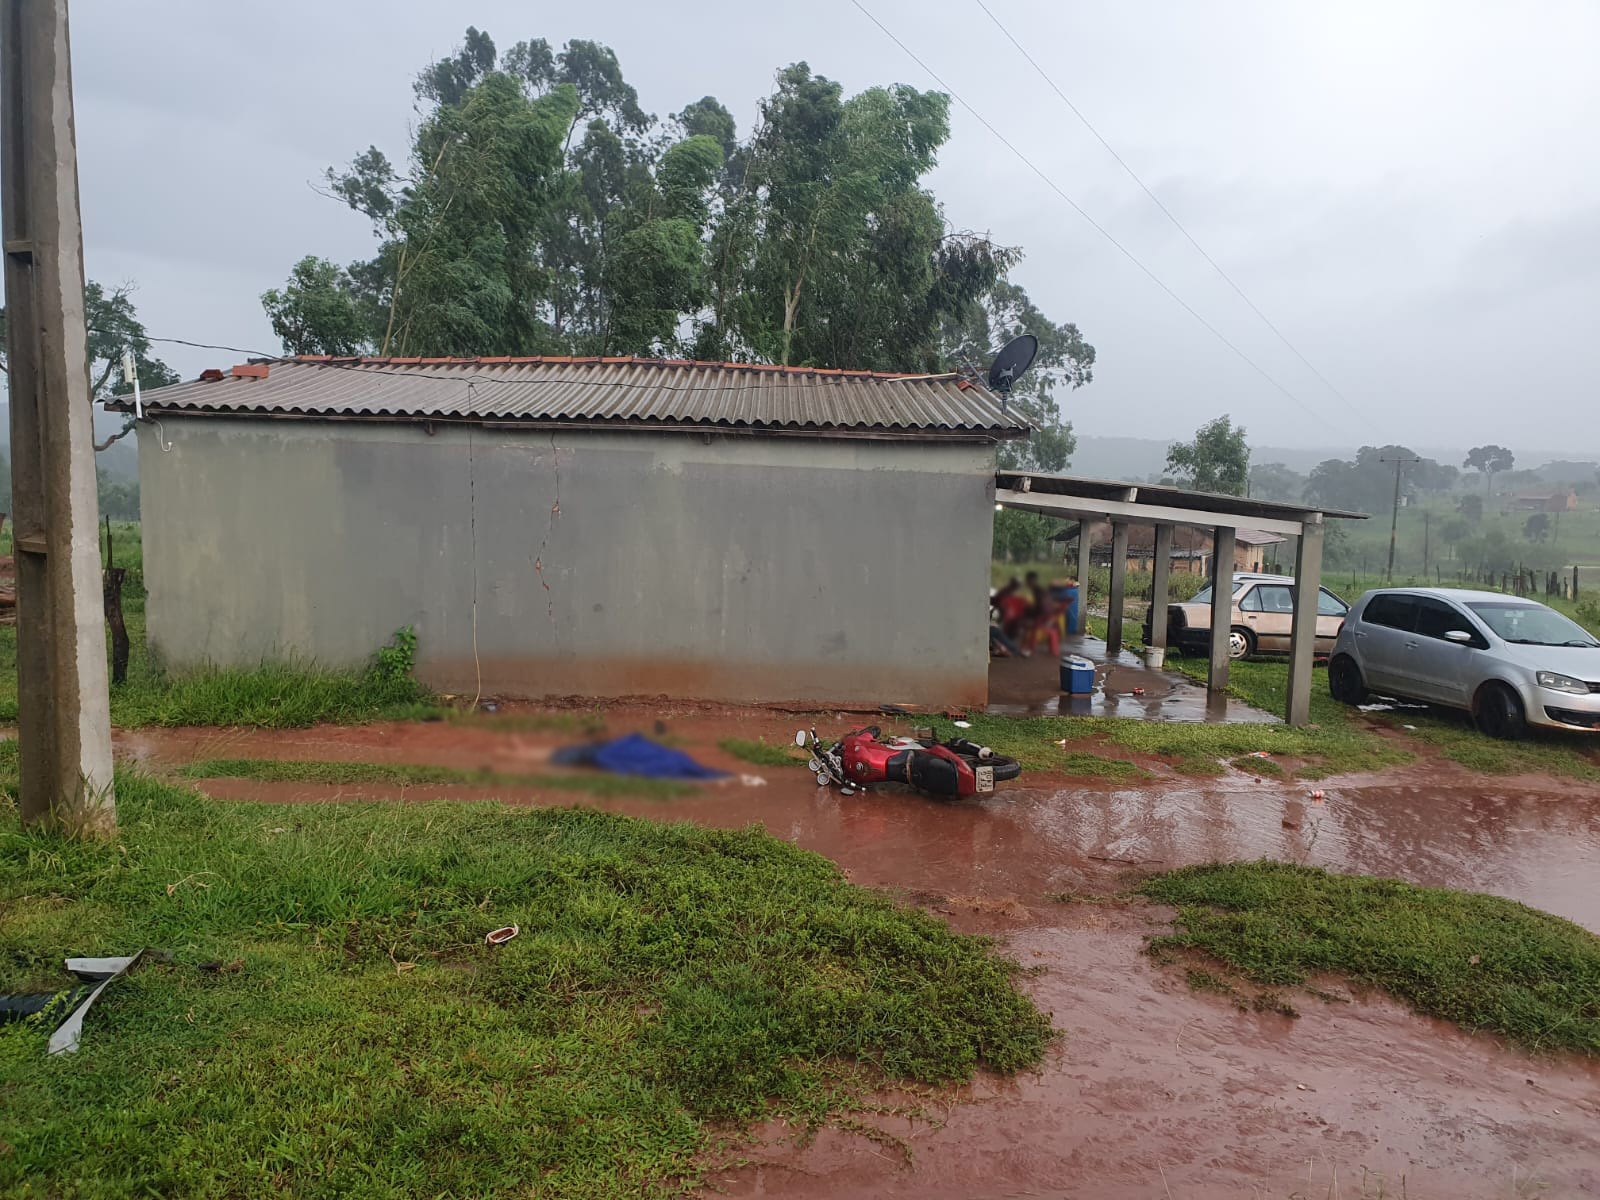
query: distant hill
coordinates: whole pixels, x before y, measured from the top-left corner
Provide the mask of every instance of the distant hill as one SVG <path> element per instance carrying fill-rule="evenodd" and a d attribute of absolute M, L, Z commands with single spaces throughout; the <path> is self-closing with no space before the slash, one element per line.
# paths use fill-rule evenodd
<path fill-rule="evenodd" d="M 1068 468 L 1072 474 L 1116 480 L 1141 480 L 1164 471 L 1168 441 L 1148 438 L 1079 435 L 1077 449 Z M 1252 464 L 1278 463 L 1305 475 L 1321 462 L 1331 458 L 1354 459 L 1358 445 L 1309 448 L 1251 446 Z M 1574 448 L 1554 450 L 1526 449 L 1512 445 L 1519 469 L 1534 469 L 1554 461 L 1600 460 L 1600 445 L 1579 452 Z M 1417 452 L 1440 463 L 1459 467 L 1466 456 L 1466 448 L 1412 446 Z M 1389 440 L 1376 433 L 1361 444 L 1380 444 Z"/>

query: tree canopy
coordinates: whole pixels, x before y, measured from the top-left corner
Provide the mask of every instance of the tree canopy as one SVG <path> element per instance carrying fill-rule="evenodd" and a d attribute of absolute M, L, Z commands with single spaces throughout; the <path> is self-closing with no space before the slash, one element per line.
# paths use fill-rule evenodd
<path fill-rule="evenodd" d="M 1463 468 L 1480 471 L 1485 483 L 1486 495 L 1491 485 L 1493 476 L 1497 473 L 1512 470 L 1515 462 L 1514 454 L 1504 447 L 1492 444 L 1472 448 L 1468 453 L 1463 464 Z"/>
<path fill-rule="evenodd" d="M 1225 414 L 1201 426 L 1191 442 L 1170 444 L 1167 459 L 1167 468 L 1182 486 L 1205 492 L 1235 495 L 1245 495 L 1249 476 L 1249 450 L 1244 427 L 1233 425 L 1229 416 Z"/>
<path fill-rule="evenodd" d="M 1368 513 L 1386 510 L 1392 503 L 1395 481 L 1395 461 L 1406 460 L 1400 475 L 1400 495 L 1408 501 L 1420 492 L 1448 491 L 1459 475 L 1454 468 L 1420 456 L 1404 445 L 1388 444 L 1380 447 L 1361 446 L 1354 460 L 1328 459 L 1319 464 L 1310 474 L 1304 493 L 1308 502 L 1331 508 Z"/>
<path fill-rule="evenodd" d="M 150 340 L 132 301 L 134 284 L 125 283 L 109 291 L 96 281 L 89 281 L 85 287 L 84 297 L 88 358 L 87 364 L 91 402 L 103 402 L 112 396 L 130 394 L 134 386 L 123 378 L 122 363 L 124 351 L 133 352 L 140 389 L 146 390 L 178 382 L 180 376 L 151 352 Z M 0 305 L 0 373 L 8 373 L 6 309 Z M 97 451 L 106 449 L 131 429 L 131 419 L 122 430 L 94 446 Z"/>
<path fill-rule="evenodd" d="M 489 33 L 470 27 L 457 51 L 420 71 L 413 88 L 418 111 L 412 143 L 398 163 L 374 145 L 326 175 L 327 194 L 369 218 L 376 244 L 372 257 L 343 267 L 311 253 L 294 264 L 284 285 L 264 293 L 262 303 L 287 353 L 428 355 L 643 355 L 916 373 L 984 369 L 1002 342 L 1023 329 L 1040 337 L 1041 355 L 1012 398 L 1038 432 L 1029 444 L 1006 451 L 1014 464 L 1063 469 L 1075 444 L 1056 397 L 1091 380 L 1095 353 L 1074 324 L 1050 321 L 1008 274 L 1022 254 L 986 234 L 954 229 L 925 181 L 950 133 L 948 96 L 903 85 L 872 87 L 852 95 L 802 62 L 783 68 L 746 136 L 718 98 L 703 95 L 664 120 L 645 109 L 610 48 L 577 38 L 557 49 L 541 38 L 520 42 L 501 53 Z"/>

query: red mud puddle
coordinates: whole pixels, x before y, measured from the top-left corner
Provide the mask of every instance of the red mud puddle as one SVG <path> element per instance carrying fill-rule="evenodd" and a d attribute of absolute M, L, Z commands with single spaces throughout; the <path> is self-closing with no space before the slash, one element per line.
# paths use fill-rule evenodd
<path fill-rule="evenodd" d="M 358 726 L 318 726 L 306 729 L 272 730 L 245 728 L 152 728 L 114 732 L 118 753 L 154 770 L 204 759 L 256 759 L 420 764 L 511 775 L 544 769 L 554 748 L 636 731 L 677 744 L 705 764 L 738 773 L 761 770 L 720 750 L 722 739 L 764 740 L 777 747 L 792 747 L 796 731 L 815 719 L 820 730 L 840 731 L 869 721 L 900 732 L 920 718 L 839 714 L 798 715 L 760 709 L 664 702 L 608 706 L 603 710 L 549 712 L 543 709 L 508 708 L 467 719 L 424 722 L 379 722 Z"/>
<path fill-rule="evenodd" d="M 803 768 L 751 766 L 719 749 L 717 741 L 731 735 L 787 747 L 800 717 L 745 708 L 675 714 L 675 709 L 646 707 L 605 713 L 607 732 L 656 731 L 655 722 L 697 759 L 733 773 L 735 779 L 671 800 L 499 785 L 328 785 L 213 779 L 202 786 L 219 797 L 308 802 L 333 799 L 503 798 L 514 803 L 591 803 L 620 812 L 735 827 L 761 821 L 772 833 L 838 861 L 861 884 L 951 895 L 1017 896 L 1030 906 L 1051 892 L 1115 890 L 1130 874 L 1205 862 L 1268 858 L 1504 895 L 1600 929 L 1600 807 L 1575 787 L 1547 781 L 1501 781 L 1433 766 L 1305 784 L 1231 775 L 1216 779 L 1172 778 L 1126 786 L 1031 774 L 989 798 L 944 804 L 895 788 L 848 797 L 816 786 Z M 425 764 L 510 775 L 547 772 L 553 748 L 596 735 L 575 730 L 515 730 L 488 723 L 434 722 L 300 730 L 148 730 L 117 734 L 119 751 L 157 770 L 201 759 L 249 758 Z M 739 776 L 763 778 L 768 786 L 743 786 Z"/>
<path fill-rule="evenodd" d="M 1238 1012 L 1225 999 L 1188 992 L 1181 970 L 1156 968 L 1142 953 L 1144 934 L 1163 927 L 1163 911 L 1139 906 L 1059 904 L 1053 894 L 1114 892 L 1147 872 L 1200 862 L 1264 857 L 1502 894 L 1600 929 L 1600 807 L 1569 783 L 1489 780 L 1438 764 L 1308 785 L 1241 778 L 1089 786 L 1036 775 L 985 800 L 943 804 L 890 788 L 848 798 L 814 785 L 802 769 L 751 767 L 715 747 L 727 735 L 786 744 L 800 718 L 748 709 L 678 711 L 649 705 L 606 710 L 607 732 L 665 730 L 702 762 L 767 778 L 768 786 L 712 785 L 670 800 L 497 787 L 270 784 L 228 779 L 200 784 L 215 795 L 269 800 L 503 798 L 515 803 L 585 804 L 640 816 L 736 827 L 759 821 L 773 834 L 834 859 L 856 884 L 897 890 L 960 927 L 1001 934 L 1008 952 L 1044 973 L 1023 980 L 1066 1036 L 1040 1071 L 1011 1079 L 984 1078 L 951 1096 L 940 1127 L 880 1116 L 882 1129 L 909 1142 L 915 1165 L 882 1142 L 829 1130 L 801 1147 L 773 1128 L 751 1155 L 761 1164 L 717 1176 L 733 1196 L 1150 1198 L 1379 1196 L 1458 1198 L 1600 1195 L 1600 1069 L 1568 1060 L 1541 1060 L 1413 1015 L 1381 998 L 1339 1005 L 1291 992 L 1301 1018 Z M 229 757 L 426 763 L 512 773 L 537 772 L 553 747 L 590 736 L 580 732 L 437 723 L 289 732 L 155 731 L 118 735 L 119 747 L 154 766 Z M 860 720 L 831 713 L 818 723 L 832 729 Z"/>
<path fill-rule="evenodd" d="M 1058 660 L 1044 651 L 1027 658 L 994 659 L 990 663 L 988 712 L 1019 715 L 1117 717 L 1160 722 L 1247 723 L 1277 721 L 1279 717 L 1254 708 L 1233 697 L 1209 693 L 1206 688 L 1181 673 L 1149 668 L 1128 650 L 1111 663 L 1104 661 L 1104 644 L 1094 640 L 1073 645 L 1070 641 L 1062 647 L 1069 653 L 1085 653 L 1096 665 L 1096 691 L 1085 695 L 1066 695 L 1061 692 Z"/>
<path fill-rule="evenodd" d="M 1409 1013 L 1382 999 L 1340 1005 L 1295 995 L 1301 1018 L 1239 1012 L 1223 999 L 1189 993 L 1179 972 L 1156 969 L 1141 952 L 1143 934 L 1161 926 L 1160 910 L 1093 910 L 1066 927 L 1022 929 L 1007 941 L 1011 954 L 1044 972 L 1024 982 L 1065 1035 L 1041 1070 L 1005 1080 L 985 1075 L 931 1114 L 943 1125 L 897 1117 L 871 1117 L 871 1123 L 909 1146 L 912 1166 L 891 1145 L 831 1129 L 802 1145 L 783 1127 L 766 1128 L 746 1167 L 714 1176 L 715 1187 L 734 1197 L 924 1198 L 1077 1197 L 1096 1200 L 1407 1196 L 1420 1200 L 1589 1195 L 1600 1189 L 1600 1067 L 1541 1061 Z"/>

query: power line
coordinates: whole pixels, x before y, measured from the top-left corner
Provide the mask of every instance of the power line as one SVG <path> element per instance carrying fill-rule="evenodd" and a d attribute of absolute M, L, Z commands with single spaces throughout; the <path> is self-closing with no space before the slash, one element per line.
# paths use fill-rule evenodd
<path fill-rule="evenodd" d="M 1317 415 L 1316 411 L 1263 368 L 1189 304 L 1099 223 L 995 126 L 968 102 L 858 0 L 851 3 L 1032 171 L 1087 223 L 1201 325 L 1282 394 L 1313 416 Z"/>
<path fill-rule="evenodd" d="M 1317 378 L 1342 402 L 1354 410 L 1355 406 L 1295 345 L 1251 299 L 1220 264 L 1216 261 L 1071 100 L 1010 32 L 983 0 L 974 0 L 1004 36 L 1057 95 L 1065 105 L 1160 210 L 1172 224 L 1250 309 Z"/>

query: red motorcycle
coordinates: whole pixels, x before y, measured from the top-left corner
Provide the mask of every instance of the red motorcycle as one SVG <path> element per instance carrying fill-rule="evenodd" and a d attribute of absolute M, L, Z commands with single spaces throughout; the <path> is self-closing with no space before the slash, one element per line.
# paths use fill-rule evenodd
<path fill-rule="evenodd" d="M 934 797 L 953 798 L 992 794 L 997 783 L 1016 779 L 1022 770 L 1016 760 L 995 754 L 991 749 L 959 738 L 942 741 L 896 737 L 882 742 L 880 727 L 856 727 L 830 747 L 818 738 L 815 729 L 798 731 L 795 744 L 811 751 L 809 766 L 821 787 L 836 784 L 846 796 L 875 783 L 900 782 Z"/>

